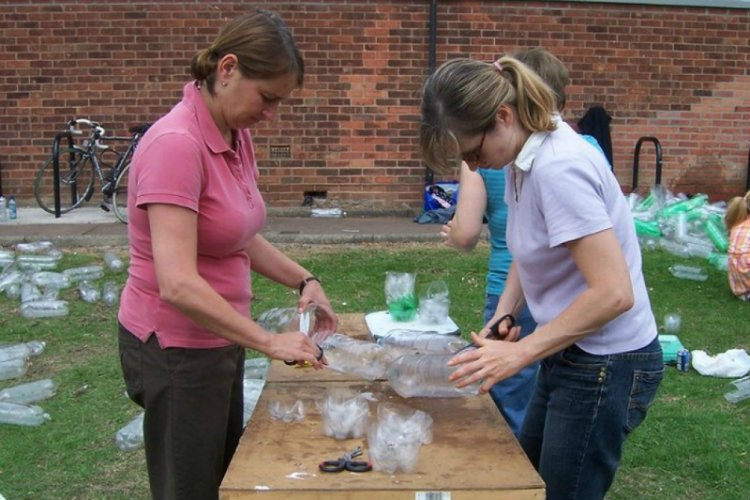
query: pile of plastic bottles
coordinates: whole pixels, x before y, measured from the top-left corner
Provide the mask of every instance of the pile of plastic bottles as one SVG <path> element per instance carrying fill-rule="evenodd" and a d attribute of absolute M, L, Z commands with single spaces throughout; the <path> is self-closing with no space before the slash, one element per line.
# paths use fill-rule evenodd
<path fill-rule="evenodd" d="M 21 300 L 20 315 L 27 318 L 59 317 L 68 315 L 68 301 L 58 299 L 60 291 L 70 287 L 77 287 L 82 300 L 91 304 L 101 300 L 112 307 L 119 302 L 119 288 L 115 282 L 107 281 L 100 287 L 94 282 L 104 276 L 104 266 L 116 272 L 123 270 L 124 264 L 114 252 L 106 251 L 103 257 L 104 265 L 93 265 L 69 268 L 58 272 L 59 265 L 63 252 L 50 241 L 37 242 L 16 244 L 15 250 L 0 249 L 0 293 L 5 293 L 10 300 Z"/>
<path fill-rule="evenodd" d="M 44 379 L 0 389 L 0 423 L 28 426 L 38 426 L 50 419 L 49 415 L 39 406 L 31 404 L 54 396 L 57 389 L 56 384 L 50 379 Z M 36 340 L 24 343 L 0 345 L 0 380 L 7 380 L 25 375 L 28 369 L 30 357 L 37 356 L 43 352 L 45 344 Z"/>
<path fill-rule="evenodd" d="M 690 198 L 682 193 L 675 195 L 658 184 L 652 188 L 648 196 L 643 198 L 636 193 L 631 193 L 628 198 L 631 210 L 635 220 L 635 227 L 642 249 L 649 250 L 660 248 L 676 256 L 686 258 L 690 257 L 706 259 L 708 264 L 720 270 L 727 270 L 728 236 L 724 221 L 727 203 L 723 201 L 710 204 L 707 194 L 698 194 Z M 676 265 L 669 269 L 674 276 L 699 281 L 707 279 L 706 270 L 699 267 L 683 265 Z"/>

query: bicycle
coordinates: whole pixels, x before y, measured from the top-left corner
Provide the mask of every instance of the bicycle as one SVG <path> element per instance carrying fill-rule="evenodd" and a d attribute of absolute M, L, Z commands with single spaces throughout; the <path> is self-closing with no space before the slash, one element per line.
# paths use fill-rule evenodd
<path fill-rule="evenodd" d="M 60 206 L 60 213 L 66 213 L 80 206 L 91 199 L 94 193 L 94 178 L 98 177 L 104 199 L 100 207 L 108 212 L 111 206 L 117 219 L 127 224 L 127 187 L 130 162 L 134 151 L 141 137 L 150 126 L 149 122 L 129 128 L 130 137 L 106 136 L 106 131 L 99 123 L 86 119 L 73 119 L 68 122 L 68 143 L 65 147 L 61 146 L 58 153 Z M 38 204 L 43 210 L 54 214 L 54 178 L 53 171 L 55 158 L 51 156 L 37 172 L 34 183 L 34 195 Z M 130 141 L 124 153 L 117 151 L 102 143 L 108 141 Z M 79 144 L 73 142 L 72 137 L 84 135 L 79 126 L 85 126 L 91 129 L 90 135 Z M 111 162 L 104 156 L 113 153 L 117 157 Z M 65 191 L 66 187 L 69 191 L 69 198 Z"/>

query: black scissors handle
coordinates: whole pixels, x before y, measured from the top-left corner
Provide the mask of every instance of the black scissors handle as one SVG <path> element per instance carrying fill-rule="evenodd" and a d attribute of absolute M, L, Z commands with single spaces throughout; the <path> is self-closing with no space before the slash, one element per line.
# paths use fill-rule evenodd
<path fill-rule="evenodd" d="M 359 447 L 352 452 L 344 454 L 340 459 L 323 461 L 319 465 L 319 469 L 323 472 L 335 473 L 345 470 L 358 473 L 372 471 L 372 465 L 366 461 L 356 461 L 351 459 L 362 454 L 361 446 Z"/>
<path fill-rule="evenodd" d="M 500 339 L 505 338 L 500 336 L 499 331 L 499 327 L 502 322 L 506 320 L 510 320 L 510 325 L 509 323 L 508 330 L 509 330 L 515 326 L 516 322 L 514 316 L 510 314 L 505 314 L 490 326 L 489 330 L 489 334 L 487 336 L 488 339 Z"/>

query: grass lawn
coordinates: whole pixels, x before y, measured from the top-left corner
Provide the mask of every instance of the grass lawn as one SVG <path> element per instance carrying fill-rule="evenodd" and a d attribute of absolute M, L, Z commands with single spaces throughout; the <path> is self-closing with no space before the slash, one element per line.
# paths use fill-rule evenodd
<path fill-rule="evenodd" d="M 143 451 L 121 452 L 114 446 L 115 433 L 141 410 L 125 396 L 119 365 L 116 341 L 116 309 L 102 304 L 90 305 L 77 299 L 77 290 L 67 289 L 61 295 L 70 301 L 70 315 L 61 319 L 23 319 L 18 314 L 18 303 L 0 296 L 0 344 L 40 339 L 48 343 L 44 352 L 36 358 L 25 377 L 0 382 L 0 388 L 49 377 L 59 385 L 56 397 L 39 403 L 53 419 L 37 428 L 0 424 L 0 494 L 9 499 L 142 499 L 149 498 Z M 681 373 L 670 367 L 648 418 L 626 443 L 622 464 L 608 499 L 661 499 L 666 498 L 747 499 L 750 480 L 750 400 L 735 406 L 726 402 L 722 395 L 727 379 L 700 376 L 697 372 Z M 445 280 L 451 292 L 451 316 L 465 332 L 481 327 L 487 246 L 467 255 L 430 244 L 421 245 L 289 248 L 289 252 L 323 279 L 329 298 L 338 312 L 374 311 L 384 308 L 383 282 L 386 270 L 416 272 L 418 293 L 433 280 Z M 661 323 L 667 313 L 678 313 L 682 319 L 680 338 L 689 349 L 702 349 L 714 355 L 735 347 L 750 350 L 750 305 L 736 300 L 729 291 L 724 274 L 710 268 L 708 282 L 685 281 L 672 277 L 667 268 L 680 259 L 659 251 L 644 254 L 645 272 L 657 321 Z M 254 316 L 271 307 L 295 305 L 296 293 L 255 277 Z M 102 262 L 101 249 L 66 251 L 60 269 Z M 108 273 L 104 279 L 125 280 L 125 273 Z M 700 260 L 685 263 L 704 265 Z"/>

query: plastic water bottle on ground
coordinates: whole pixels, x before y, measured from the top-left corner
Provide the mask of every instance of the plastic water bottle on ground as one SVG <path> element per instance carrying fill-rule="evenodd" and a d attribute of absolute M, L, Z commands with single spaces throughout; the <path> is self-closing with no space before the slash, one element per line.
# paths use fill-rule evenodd
<path fill-rule="evenodd" d="M 0 196 L 0 222 L 4 222 L 8 220 L 8 216 L 7 211 L 6 202 L 5 198 L 1 195 Z"/>
<path fill-rule="evenodd" d="M 22 404 L 27 404 L 47 399 L 55 395 L 57 388 L 55 383 L 50 379 L 43 379 L 32 382 L 26 383 L 0 390 L 0 401 Z"/>
<path fill-rule="evenodd" d="M 98 302 L 101 297 L 101 293 L 96 286 L 87 280 L 82 280 L 79 284 L 78 288 L 81 299 L 85 302 L 92 304 Z"/>
<path fill-rule="evenodd" d="M 49 271 L 40 271 L 31 275 L 30 281 L 35 285 L 42 287 L 53 287 L 59 289 L 70 287 L 70 281 L 69 277 L 62 273 Z"/>
<path fill-rule="evenodd" d="M 39 301 L 35 301 L 23 303 L 21 306 L 21 316 L 27 318 L 38 318 L 57 317 L 68 316 L 68 302 L 60 300 L 41 300 Z"/>
<path fill-rule="evenodd" d="M 117 255 L 117 254 L 111 251 L 107 251 L 104 255 L 104 261 L 106 266 L 113 271 L 118 272 L 122 270 L 124 266 L 122 261 Z"/>
<path fill-rule="evenodd" d="M 4 345 L 0 345 L 0 362 L 18 358 L 24 359 L 32 356 L 36 356 L 42 353 L 46 344 L 40 341 L 30 341 L 28 342 Z"/>
<path fill-rule="evenodd" d="M 84 280 L 95 280 L 101 278 L 103 275 L 103 268 L 99 265 L 92 265 L 90 266 L 82 266 L 63 270 L 63 274 L 67 275 L 71 282 L 76 282 Z"/>
<path fill-rule="evenodd" d="M 27 372 L 29 364 L 28 358 L 15 358 L 0 362 L 0 380 L 6 380 L 23 376 Z"/>
<path fill-rule="evenodd" d="M 119 300 L 119 289 L 116 283 L 108 281 L 103 284 L 102 299 L 105 304 L 109 306 L 113 306 L 117 304 Z"/>
<path fill-rule="evenodd" d="M 696 281 L 706 281 L 708 277 L 707 271 L 701 267 L 692 266 L 681 264 L 676 264 L 669 267 L 669 270 L 674 277 Z"/>
<path fill-rule="evenodd" d="M 750 376 L 746 376 L 746 377 L 735 380 L 726 385 L 724 396 L 727 401 L 731 403 L 738 403 L 741 401 L 750 399 Z"/>
<path fill-rule="evenodd" d="M 123 451 L 132 451 L 141 448 L 143 445 L 144 440 L 143 435 L 143 421 L 145 412 L 141 412 L 123 427 L 116 432 L 115 443 L 118 448 Z"/>
<path fill-rule="evenodd" d="M 33 405 L 29 406 L 25 405 L 0 401 L 0 423 L 5 423 L 26 426 L 38 426 L 50 419 L 50 417 L 41 407 Z"/>

